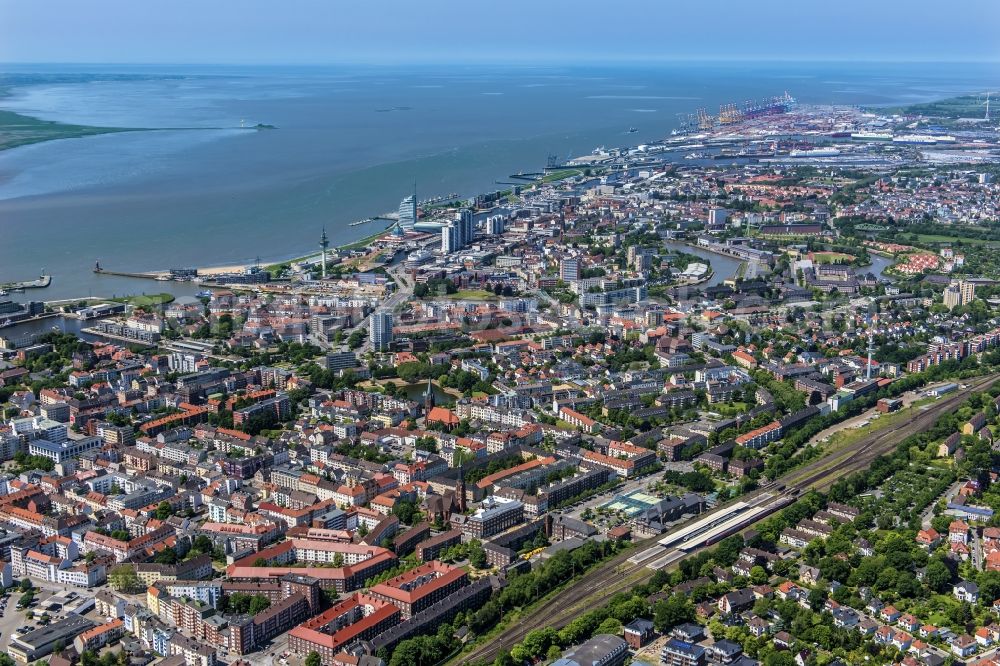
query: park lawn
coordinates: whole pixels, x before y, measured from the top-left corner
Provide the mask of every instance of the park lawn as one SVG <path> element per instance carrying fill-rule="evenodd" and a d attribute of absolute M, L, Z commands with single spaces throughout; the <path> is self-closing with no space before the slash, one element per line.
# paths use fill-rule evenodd
<path fill-rule="evenodd" d="M 944 609 L 951 609 L 959 605 L 960 602 L 949 595 L 945 594 L 934 594 L 924 603 Z M 939 627 L 952 627 L 952 622 L 948 615 L 944 610 L 931 612 L 927 620 L 929 623 Z"/>
<path fill-rule="evenodd" d="M 835 263 L 849 263 L 857 258 L 849 254 L 838 252 L 817 252 L 812 254 L 815 261 L 820 264 Z"/>
<path fill-rule="evenodd" d="M 460 290 L 454 294 L 448 295 L 448 298 L 454 300 L 495 300 L 497 297 L 492 291 L 482 290 Z"/>
<path fill-rule="evenodd" d="M 731 417 L 746 412 L 749 406 L 744 402 L 735 402 L 716 406 L 715 411 L 724 417 Z"/>
<path fill-rule="evenodd" d="M 583 169 L 564 169 L 566 170 L 554 171 L 545 174 L 541 179 L 542 182 L 547 183 L 558 181 L 579 175 L 583 173 Z"/>
<path fill-rule="evenodd" d="M 956 236 L 937 235 L 925 234 L 917 234 L 918 242 L 927 243 L 953 243 L 960 242 L 975 245 L 988 245 L 997 242 L 981 239 L 967 238 Z"/>
<path fill-rule="evenodd" d="M 135 307 L 156 306 L 160 306 L 168 304 L 175 300 L 174 294 L 166 293 L 159 293 L 157 294 L 145 294 L 120 297 L 109 299 L 115 302 L 122 303 Z"/>

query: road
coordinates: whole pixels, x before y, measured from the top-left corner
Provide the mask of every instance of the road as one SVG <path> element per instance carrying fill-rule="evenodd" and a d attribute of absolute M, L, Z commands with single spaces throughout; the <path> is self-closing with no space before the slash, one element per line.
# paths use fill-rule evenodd
<path fill-rule="evenodd" d="M 396 282 L 399 287 L 396 292 L 383 302 L 378 309 L 392 311 L 406 301 L 412 299 L 413 286 L 400 263 L 386 268 L 387 272 Z M 356 351 L 360 356 L 371 351 L 370 336 L 365 335 L 362 346 Z M 371 313 L 355 326 L 355 330 L 366 331 L 370 323 Z"/>
<path fill-rule="evenodd" d="M 973 563 L 976 570 L 983 571 L 982 544 L 978 533 L 978 529 L 974 528 L 971 531 L 972 538 L 971 543 L 971 554 Z"/>
<path fill-rule="evenodd" d="M 956 482 L 945 491 L 945 493 L 934 500 L 923 513 L 921 523 L 923 529 L 927 529 L 931 527 L 931 523 L 934 516 L 934 512 L 937 507 L 938 502 L 943 498 L 947 504 L 956 495 L 964 482 Z"/>
<path fill-rule="evenodd" d="M 601 606 L 618 593 L 628 589 L 648 578 L 649 573 L 644 563 L 634 564 L 628 562 L 628 558 L 662 539 L 663 535 L 637 542 L 637 547 L 615 556 L 546 601 L 531 609 L 531 614 L 510 625 L 489 641 L 449 662 L 455 665 L 495 659 L 498 653 L 520 642 L 529 631 L 546 626 L 561 628 L 584 611 Z M 897 444 L 909 436 L 925 430 L 932 426 L 940 415 L 957 409 L 970 393 L 985 390 L 1000 380 L 1000 373 L 968 382 L 968 388 L 932 403 L 913 419 L 897 428 L 876 432 L 829 453 L 781 477 L 778 483 L 784 483 L 788 491 L 826 490 L 839 479 L 868 467 L 876 458 L 893 450 Z M 745 501 L 767 491 L 762 490 L 739 499 Z M 674 566 L 683 558 L 702 551 L 694 550 L 670 565 Z"/>

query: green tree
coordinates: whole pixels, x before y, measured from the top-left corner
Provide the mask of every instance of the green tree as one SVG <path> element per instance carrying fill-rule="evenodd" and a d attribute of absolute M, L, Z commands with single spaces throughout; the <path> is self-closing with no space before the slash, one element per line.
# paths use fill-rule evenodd
<path fill-rule="evenodd" d="M 173 510 L 170 504 L 165 501 L 161 501 L 157 507 L 155 514 L 157 519 L 161 520 L 165 520 L 169 518 L 173 514 Z"/>
<path fill-rule="evenodd" d="M 133 565 L 122 564 L 112 569 L 108 576 L 109 583 L 116 591 L 131 591 L 139 588 L 140 582 Z"/>
<path fill-rule="evenodd" d="M 594 633 L 597 634 L 604 634 L 617 635 L 622 633 L 622 623 L 615 618 L 609 617 L 602 622 L 597 628 Z"/>
<path fill-rule="evenodd" d="M 249 615 L 255 616 L 267 609 L 270 605 L 270 601 L 266 596 L 260 595 L 254 595 L 249 604 Z"/>
<path fill-rule="evenodd" d="M 321 666 L 321 656 L 316 651 L 311 651 L 307 656 L 304 662 L 304 666 Z"/>
<path fill-rule="evenodd" d="M 827 598 L 827 594 L 825 590 L 817 587 L 810 590 L 808 594 L 808 601 L 810 608 L 814 611 L 819 611 L 823 606 Z"/>
<path fill-rule="evenodd" d="M 154 562 L 159 564 L 170 565 L 176 564 L 179 559 L 176 551 L 171 547 L 166 547 L 155 555 Z"/>
<path fill-rule="evenodd" d="M 192 551 L 199 554 L 211 553 L 214 548 L 212 541 L 207 535 L 199 535 L 193 540 L 192 547 Z"/>
<path fill-rule="evenodd" d="M 408 525 L 412 525 L 415 519 L 419 518 L 420 513 L 416 506 L 413 502 L 405 500 L 397 500 L 392 509 L 392 513 L 398 517 L 401 523 Z"/>
<path fill-rule="evenodd" d="M 681 623 L 694 621 L 695 615 L 694 605 L 686 595 L 675 594 L 668 598 L 657 602 L 654 609 L 654 624 L 657 631 L 663 632 Z"/>
<path fill-rule="evenodd" d="M 488 567 L 488 562 L 485 551 L 481 546 L 479 546 L 471 550 L 469 558 L 470 564 L 477 569 L 484 569 Z"/>
<path fill-rule="evenodd" d="M 765 666 L 795 666 L 796 662 L 790 652 L 786 651 L 776 651 L 769 654 L 764 660 Z"/>

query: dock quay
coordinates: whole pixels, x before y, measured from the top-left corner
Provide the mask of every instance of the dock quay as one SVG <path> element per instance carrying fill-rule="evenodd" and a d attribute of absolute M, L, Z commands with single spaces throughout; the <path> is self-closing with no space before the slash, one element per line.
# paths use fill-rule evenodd
<path fill-rule="evenodd" d="M 138 272 L 134 272 L 114 271 L 105 269 L 98 265 L 92 270 L 96 274 L 123 277 L 148 279 L 164 281 L 169 279 L 168 273 L 164 272 L 148 272 L 144 273 Z"/>
<path fill-rule="evenodd" d="M 0 291 L 12 291 L 39 288 L 47 288 L 51 283 L 52 279 L 50 275 L 41 274 L 38 279 L 27 281 L 18 281 L 6 283 L 0 283 Z"/>

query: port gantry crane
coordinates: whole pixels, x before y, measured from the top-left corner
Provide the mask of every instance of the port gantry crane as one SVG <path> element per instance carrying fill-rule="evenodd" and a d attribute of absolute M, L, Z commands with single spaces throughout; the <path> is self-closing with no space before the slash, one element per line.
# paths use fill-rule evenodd
<path fill-rule="evenodd" d="M 735 103 L 720 105 L 719 119 L 719 123 L 725 125 L 739 123 L 743 118 L 743 114 Z"/>
<path fill-rule="evenodd" d="M 715 123 L 715 116 L 708 114 L 704 108 L 700 108 L 697 110 L 698 124 L 699 129 L 704 130 L 711 130 Z"/>

